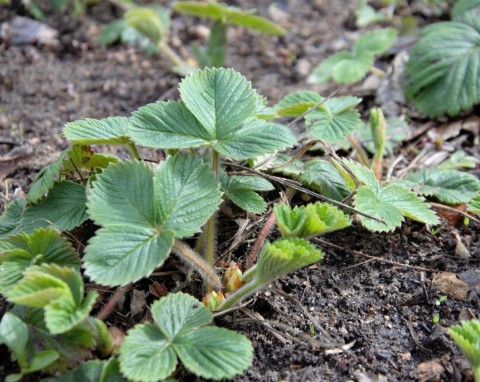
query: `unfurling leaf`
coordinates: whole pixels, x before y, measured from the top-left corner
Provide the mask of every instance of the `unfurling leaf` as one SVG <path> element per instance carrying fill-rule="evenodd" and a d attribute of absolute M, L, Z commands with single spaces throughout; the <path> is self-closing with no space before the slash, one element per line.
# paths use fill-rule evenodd
<path fill-rule="evenodd" d="M 143 7 L 139 7 L 131 9 L 125 13 L 124 17 L 128 24 L 134 28 L 139 32 L 144 35 L 148 38 L 155 44 L 159 44 L 162 40 L 166 32 L 166 29 L 163 21 L 161 17 L 154 9 Z"/>
<path fill-rule="evenodd" d="M 286 204 L 275 204 L 274 209 L 276 218 L 276 222 L 281 232 L 283 237 L 296 237 L 307 238 L 345 228 L 351 224 L 350 218 L 337 208 L 326 203 L 316 202 L 318 203 L 292 208 Z"/>
<path fill-rule="evenodd" d="M 80 258 L 69 242 L 53 229 L 49 228 L 47 229 L 39 229 L 30 234 L 24 233 L 10 236 L 4 239 L 0 240 L 0 292 L 4 293 L 11 289 L 12 286 L 21 279 L 24 271 L 30 266 L 50 263 L 73 268 L 78 270 L 80 266 Z"/>
<path fill-rule="evenodd" d="M 175 369 L 179 358 L 187 369 L 201 377 L 216 380 L 232 377 L 241 373 L 251 364 L 253 355 L 253 348 L 250 342 L 244 336 L 226 329 L 208 326 L 213 320 L 212 314 L 202 303 L 191 296 L 183 293 L 174 293 L 157 301 L 152 305 L 151 310 L 155 324 L 138 325 L 129 331 L 120 349 L 120 366 L 122 373 L 130 379 L 137 381 L 157 381 L 168 377 Z"/>
<path fill-rule="evenodd" d="M 51 334 L 59 334 L 67 332 L 86 319 L 91 311 L 97 295 L 96 292 L 89 292 L 84 300 L 84 287 L 82 277 L 77 270 L 67 267 L 60 267 L 54 264 L 45 264 L 38 266 L 31 266 L 24 273 L 24 277 L 9 290 L 4 293 L 10 302 L 31 307 L 41 308 L 45 308 L 45 318 L 46 326 Z"/>
<path fill-rule="evenodd" d="M 462 321 L 460 325 L 455 325 L 449 328 L 449 335 L 454 339 L 455 343 L 458 345 L 470 364 L 474 372 L 477 379 L 480 378 L 480 322 L 477 320 L 470 320 L 466 321 Z"/>

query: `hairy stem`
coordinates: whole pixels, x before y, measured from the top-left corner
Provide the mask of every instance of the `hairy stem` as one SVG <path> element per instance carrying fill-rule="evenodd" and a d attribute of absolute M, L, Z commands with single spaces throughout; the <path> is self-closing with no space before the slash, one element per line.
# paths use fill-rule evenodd
<path fill-rule="evenodd" d="M 178 54 L 168 45 L 164 42 L 163 42 L 159 44 L 159 46 L 160 50 L 164 53 L 174 66 L 184 66 L 185 64 L 184 62 Z"/>
<path fill-rule="evenodd" d="M 352 146 L 358 155 L 360 162 L 365 166 L 369 168 L 370 168 L 370 163 L 367 155 L 365 151 L 361 146 L 357 139 L 352 135 L 348 135 L 348 139 L 352 145 Z"/>
<path fill-rule="evenodd" d="M 139 155 L 138 151 L 134 143 L 132 142 L 128 142 L 127 145 L 127 147 L 130 152 L 135 159 L 139 160 L 141 159 Z"/>
<path fill-rule="evenodd" d="M 211 286 L 218 290 L 222 290 L 222 283 L 219 277 L 211 265 L 205 262 L 201 256 L 194 252 L 189 246 L 182 242 L 177 239 L 174 244 L 173 249 L 174 253 L 183 261 L 196 270 L 205 281 Z"/>
<path fill-rule="evenodd" d="M 215 252 L 216 230 L 216 214 L 213 214 L 210 218 L 207 223 L 206 231 L 205 250 L 205 257 L 206 263 L 213 267 L 215 260 Z M 216 178 L 218 175 L 220 160 L 220 155 L 214 150 L 212 150 L 212 170 Z M 207 292 L 211 292 L 213 290 L 211 285 L 207 283 Z"/>
<path fill-rule="evenodd" d="M 383 77 L 387 74 L 382 70 L 373 66 L 372 65 L 369 69 L 369 72 L 375 75 L 381 77 Z"/>
<path fill-rule="evenodd" d="M 104 320 L 109 316 L 116 304 L 120 299 L 131 287 L 130 285 L 126 285 L 118 288 L 108 302 L 97 315 L 96 318 L 100 320 Z"/>

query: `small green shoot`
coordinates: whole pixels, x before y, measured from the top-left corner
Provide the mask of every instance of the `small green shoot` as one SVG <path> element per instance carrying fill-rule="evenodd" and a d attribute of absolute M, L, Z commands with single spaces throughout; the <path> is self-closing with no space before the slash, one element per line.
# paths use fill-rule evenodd
<path fill-rule="evenodd" d="M 467 359 L 474 372 L 476 382 L 480 382 L 480 322 L 477 320 L 470 320 L 468 321 L 462 321 L 460 325 L 455 325 L 449 328 L 450 335 L 461 350 Z"/>

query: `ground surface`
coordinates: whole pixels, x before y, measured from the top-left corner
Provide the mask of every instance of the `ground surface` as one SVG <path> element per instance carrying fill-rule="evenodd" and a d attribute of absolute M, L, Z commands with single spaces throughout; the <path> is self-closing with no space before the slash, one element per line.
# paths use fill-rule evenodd
<path fill-rule="evenodd" d="M 373 234 L 354 224 L 351 228 L 321 239 L 337 245 L 319 244 L 327 255 L 323 261 L 274 283 L 269 290 L 259 293 L 249 307 L 218 319 L 216 323 L 244 332 L 256 346 L 253 367 L 235 381 L 346 381 L 387 381 L 426 380 L 431 371 L 433 380 L 465 380 L 469 375 L 464 361 L 446 333 L 446 328 L 462 318 L 468 318 L 479 309 L 479 289 L 470 271 L 478 270 L 480 227 L 472 223 L 468 226 L 445 220 L 436 236 L 421 225 L 408 223 L 392 234 Z M 158 99 L 177 97 L 176 86 L 180 79 L 168 71 L 168 64 L 162 57 L 149 57 L 132 48 L 121 46 L 102 48 L 97 43 L 101 26 L 120 13 L 106 3 L 91 7 L 87 16 L 79 19 L 60 14 L 49 16 L 45 22 L 60 32 L 59 42 L 55 47 L 36 44 L 16 45 L 0 44 L 0 142 L 0 154 L 9 156 L 13 148 L 22 153 L 17 160 L 0 163 L 4 179 L 0 187 L 2 210 L 8 200 L 25 193 L 37 172 L 68 145 L 60 131 L 66 122 L 87 117 L 100 118 L 112 115 L 127 115 L 140 106 Z M 230 46 L 226 64 L 245 74 L 259 92 L 275 102 L 294 89 L 312 88 L 305 81 L 312 67 L 333 51 L 349 45 L 357 32 L 353 25 L 354 1 L 292 0 L 276 0 L 276 10 L 269 12 L 267 1 L 244 0 L 228 2 L 243 8 L 256 7 L 262 15 L 275 18 L 290 31 L 286 37 L 263 37 L 236 29 L 229 32 Z M 453 272 L 470 281 L 467 299 L 461 302 L 451 298 L 437 307 L 434 301 L 441 295 L 432 288 L 432 279 L 441 271 Z M 201 29 L 192 19 L 175 16 L 173 46 L 181 52 L 188 52 L 182 44 L 202 37 Z M 144 316 L 144 304 L 136 314 L 127 314 L 135 293 L 131 291 L 108 321 L 126 330 Z M 139 283 L 135 289 L 147 291 L 152 279 L 172 289 L 179 288 L 198 294 L 198 288 L 184 283 L 183 272 L 172 276 L 155 276 L 147 283 Z M 230 255 L 231 259 L 241 262 L 253 241 L 254 235 Z M 226 225 L 219 238 L 225 250 L 238 227 Z M 19 7 L 0 10 L 1 22 L 22 12 Z M 371 87 L 364 86 L 355 88 L 372 103 L 375 94 Z M 466 259 L 455 255 L 459 239 L 472 256 Z M 10 369 L 5 348 L 1 348 L 0 380 L 4 369 Z M 454 121 L 431 122 L 432 129 L 467 120 L 471 114 Z M 464 146 L 471 149 L 475 134 L 469 134 L 463 142 Z M 332 85 L 315 88 L 326 95 L 337 88 Z M 390 263 L 360 257 L 359 252 L 386 260 Z M 414 119 L 411 125 L 420 130 L 426 121 Z M 423 379 L 419 365 L 431 360 L 424 370 Z M 417 269 L 400 266 L 394 262 L 425 268 Z M 440 324 L 433 324 L 432 318 L 438 312 Z M 165 269 L 176 270 L 176 264 L 167 264 Z M 261 219 L 253 229 L 253 235 L 262 224 Z M 147 305 L 153 300 L 153 295 L 147 295 Z M 342 89 L 343 94 L 352 89 Z"/>

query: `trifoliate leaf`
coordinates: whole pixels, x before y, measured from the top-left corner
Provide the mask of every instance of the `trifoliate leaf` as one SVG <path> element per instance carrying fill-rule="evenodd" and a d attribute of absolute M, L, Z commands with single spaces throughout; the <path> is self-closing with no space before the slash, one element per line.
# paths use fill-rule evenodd
<path fill-rule="evenodd" d="M 292 209 L 288 204 L 276 204 L 274 207 L 276 222 L 281 232 L 283 237 L 296 237 L 307 238 L 345 228 L 351 224 L 350 218 L 337 208 L 326 203 L 317 202 L 313 204 L 311 203 L 305 206 L 297 206 Z"/>
<path fill-rule="evenodd" d="M 68 123 L 66 125 L 63 132 L 67 139 L 78 144 L 86 145 L 97 144 L 126 144 L 130 141 L 127 135 L 129 120 L 127 117 L 108 117 L 103 119 L 93 119 L 89 118 Z"/>
<path fill-rule="evenodd" d="M 444 161 L 439 165 L 435 168 L 446 170 L 456 170 L 466 168 L 475 168 L 480 162 L 480 160 L 472 156 L 467 155 L 466 151 L 458 150 L 453 153 Z"/>
<path fill-rule="evenodd" d="M 181 102 L 159 102 L 141 108 L 132 114 L 132 126 L 129 134 L 135 142 L 145 146 L 163 148 L 183 148 L 209 146 L 224 155 L 237 159 L 246 159 L 272 152 L 293 145 L 296 141 L 295 137 L 288 127 L 267 122 L 264 119 L 253 117 L 258 111 L 259 97 L 244 77 L 231 69 L 213 68 L 197 72 L 185 78 L 180 84 Z"/>
<path fill-rule="evenodd" d="M 324 196 L 336 200 L 341 201 L 351 193 L 350 189 L 342 176 L 332 163 L 324 160 L 311 160 L 305 164 L 305 172 L 301 174 L 300 179 L 303 183 L 308 185 L 312 189 Z"/>
<path fill-rule="evenodd" d="M 468 211 L 470 211 L 479 215 L 480 215 L 480 194 L 477 194 L 470 202 L 469 204 Z"/>
<path fill-rule="evenodd" d="M 150 8 L 142 7 L 137 7 L 127 11 L 124 16 L 125 19 L 129 25 L 148 38 L 155 44 L 159 44 L 163 37 L 166 31 L 165 26 L 162 19 L 158 13 L 154 10 Z"/>
<path fill-rule="evenodd" d="M 253 353 L 252 345 L 245 337 L 230 330 L 204 326 L 211 323 L 213 319 L 211 312 L 199 301 L 189 295 L 181 293 L 175 293 L 163 298 L 153 304 L 151 310 L 156 325 L 148 324 L 138 325 L 129 331 L 120 349 L 120 366 L 122 371 L 129 379 L 145 381 L 155 381 L 168 377 L 176 368 L 178 355 L 186 368 L 201 377 L 217 380 L 229 378 L 241 373 L 251 364 Z"/>
<path fill-rule="evenodd" d="M 91 360 L 83 363 L 75 369 L 55 378 L 47 378 L 42 380 L 41 382 L 70 382 L 74 381 L 91 382 L 128 382 L 121 374 L 119 370 L 119 365 L 116 359 L 113 358 L 105 361 L 97 360 Z"/>
<path fill-rule="evenodd" d="M 457 204 L 468 203 L 480 190 L 480 182 L 475 176 L 468 173 L 453 170 L 425 169 L 416 173 L 410 174 L 405 178 L 404 184 L 425 196 L 433 197 L 443 203 L 450 204 Z"/>
<path fill-rule="evenodd" d="M 27 356 L 27 351 L 26 347 L 29 339 L 29 334 L 27 325 L 19 318 L 11 312 L 6 312 L 3 316 L 0 323 L 0 342 L 4 344 L 8 347 L 20 364 L 24 367 L 26 366 Z"/>
<path fill-rule="evenodd" d="M 51 226 L 62 231 L 66 231 L 71 230 L 79 226 L 89 218 L 86 212 L 86 200 L 87 202 L 85 187 L 77 183 L 66 181 L 56 182 L 46 198 L 39 201 L 38 203 L 29 205 L 25 210 L 23 218 L 23 227 L 25 232 L 32 232 L 38 228 L 47 227 Z"/>
<path fill-rule="evenodd" d="M 438 22 L 430 25 L 423 29 L 421 38 L 413 47 L 406 69 L 405 94 L 423 114 L 432 117 L 436 117 L 446 114 L 453 116 L 464 110 L 468 109 L 474 105 L 480 103 L 480 56 L 480 23 L 476 25 L 457 22 Z"/>
<path fill-rule="evenodd" d="M 292 117 L 296 117 L 301 115 L 311 108 L 324 100 L 317 92 L 304 90 L 291 93 L 284 97 L 275 107 L 279 115 L 283 116 Z"/>
<path fill-rule="evenodd" d="M 333 71 L 337 64 L 341 63 L 345 60 L 349 60 L 352 58 L 352 54 L 350 52 L 342 51 L 334 54 L 330 56 L 316 67 L 308 78 L 308 82 L 318 84 L 324 83 L 331 80 Z"/>
<path fill-rule="evenodd" d="M 174 156 L 161 163 L 154 174 L 145 164 L 136 161 L 126 162 L 110 166 L 98 175 L 89 198 L 88 209 L 91 218 L 98 224 L 103 226 L 90 241 L 86 249 L 85 263 L 86 273 L 94 280 L 105 285 L 123 285 L 137 280 L 149 274 L 164 262 L 169 254 L 175 237 L 189 236 L 199 231 L 221 202 L 221 192 L 213 174 L 201 160 L 193 156 Z"/>
<path fill-rule="evenodd" d="M 171 6 L 176 10 L 180 12 L 195 16 L 208 18 L 245 27 L 268 35 L 283 35 L 286 31 L 278 25 L 262 17 L 253 14 L 249 11 L 243 11 L 234 7 L 230 7 L 220 3 L 214 3 L 210 2 L 206 3 L 202 3 L 195 1 L 177 1 Z"/>
<path fill-rule="evenodd" d="M 397 31 L 392 28 L 387 28 L 383 29 L 379 29 L 368 32 L 359 37 L 359 38 L 355 43 L 353 48 L 353 52 L 357 54 L 361 52 L 368 51 L 376 55 L 383 53 L 391 47 L 395 41 L 397 36 Z"/>
<path fill-rule="evenodd" d="M 15 199 L 8 204 L 5 208 L 4 212 L 0 217 L 0 239 L 17 233 L 22 230 L 22 216 L 26 202 L 21 199 Z"/>
<path fill-rule="evenodd" d="M 235 204 L 246 211 L 260 214 L 264 212 L 266 208 L 266 204 L 262 197 L 254 191 L 269 191 L 274 189 L 273 185 L 264 178 L 251 176 L 227 176 L 225 175 L 221 177 L 222 183 L 222 188 L 226 196 Z"/>
<path fill-rule="evenodd" d="M 391 184 L 377 191 L 375 191 L 367 186 L 362 186 L 358 188 L 355 198 L 355 208 L 363 212 L 383 220 L 384 224 L 364 216 L 359 216 L 362 223 L 369 230 L 380 232 L 387 232 L 401 226 L 405 216 L 411 219 L 427 224 L 438 224 L 438 218 L 427 203 L 420 197 L 403 187 L 395 184 Z"/>
<path fill-rule="evenodd" d="M 7 238 L 0 240 L 0 292 L 4 293 L 9 290 L 17 281 L 21 279 L 24 271 L 32 265 L 36 265 L 44 263 L 52 263 L 73 268 L 78 269 L 80 265 L 80 260 L 78 255 L 69 242 L 52 229 L 39 229 L 30 234 L 24 233 L 10 236 Z"/>
<path fill-rule="evenodd" d="M 308 132 L 315 139 L 322 139 L 330 142 L 334 142 L 343 139 L 354 131 L 360 122 L 360 116 L 355 107 L 361 102 L 361 99 L 356 97 L 340 97 L 329 99 L 317 109 L 305 116 Z"/>
<path fill-rule="evenodd" d="M 262 250 L 257 263 L 254 276 L 256 283 L 265 285 L 286 274 L 300 268 L 311 264 L 322 259 L 325 255 L 305 239 L 297 238 L 290 238 L 286 239 L 279 239 L 272 243 L 267 243 Z"/>
<path fill-rule="evenodd" d="M 479 348 L 480 340 L 480 322 L 476 320 L 461 321 L 461 325 L 455 325 L 449 328 L 449 333 L 466 357 L 476 374 L 480 371 L 480 352 Z"/>

